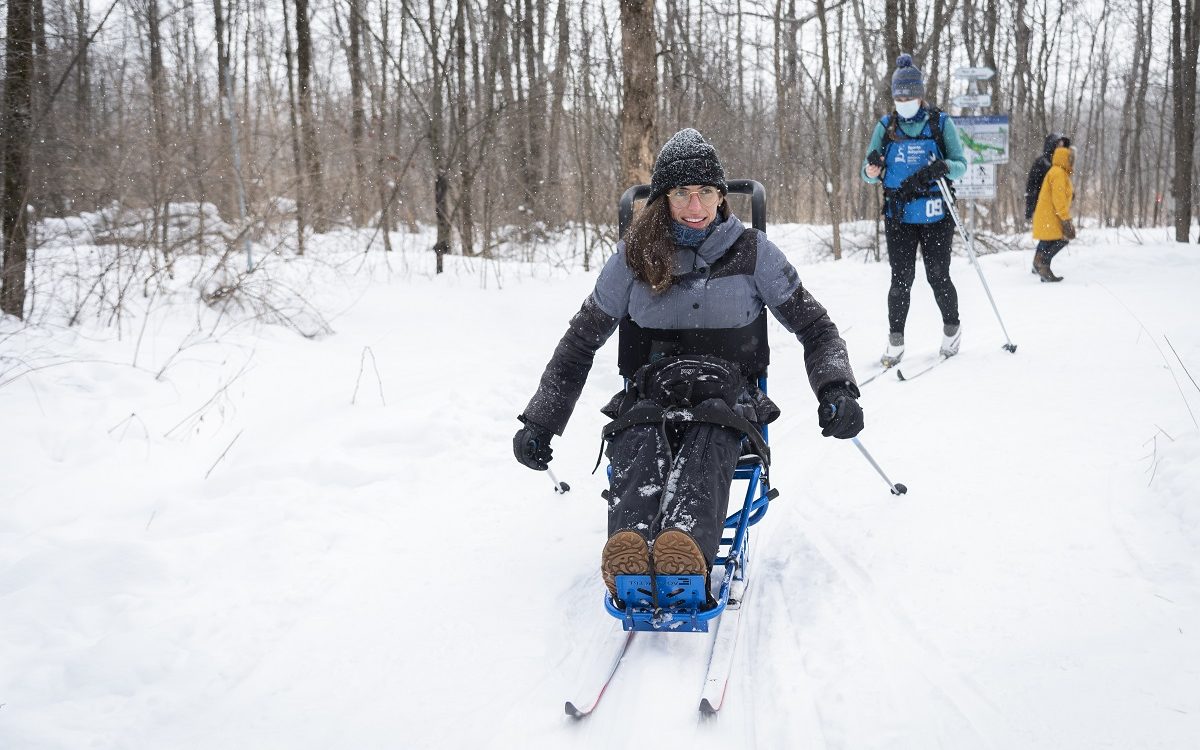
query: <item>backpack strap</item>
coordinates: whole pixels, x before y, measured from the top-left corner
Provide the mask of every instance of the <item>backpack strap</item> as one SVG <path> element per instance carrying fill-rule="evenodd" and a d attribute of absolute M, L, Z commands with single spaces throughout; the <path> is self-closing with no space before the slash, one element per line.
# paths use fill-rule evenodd
<path fill-rule="evenodd" d="M 886 115 L 880 120 L 880 124 L 884 126 L 885 132 L 884 137 L 886 149 L 886 142 L 894 142 L 902 140 L 902 135 L 897 134 L 898 128 L 899 116 L 897 112 L 893 111 L 890 115 Z"/>
<path fill-rule="evenodd" d="M 946 154 L 946 149 L 942 124 L 946 113 L 935 107 L 927 108 L 928 122 L 932 136 L 944 159 Z M 885 140 L 895 142 L 911 139 L 898 128 L 899 114 L 894 110 L 890 115 L 886 115 L 879 122 L 885 129 Z"/>
<path fill-rule="evenodd" d="M 932 107 L 927 110 L 929 118 L 928 120 L 932 136 L 940 151 L 943 159 L 946 157 L 946 149 L 942 126 L 942 120 L 944 113 L 936 107 Z"/>

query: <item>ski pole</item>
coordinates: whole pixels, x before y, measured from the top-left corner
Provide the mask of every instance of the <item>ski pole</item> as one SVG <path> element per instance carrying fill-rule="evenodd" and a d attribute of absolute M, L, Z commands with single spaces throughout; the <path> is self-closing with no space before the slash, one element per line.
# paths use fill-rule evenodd
<path fill-rule="evenodd" d="M 1011 353 L 1015 353 L 1016 345 L 1012 343 L 1003 322 L 973 247 L 972 239 L 961 223 L 955 207 L 955 202 L 944 178 L 938 177 L 937 183 L 954 222 L 960 233 L 972 262 L 978 274 L 988 299 L 994 311 L 1007 342 L 1003 348 Z"/>
<path fill-rule="evenodd" d="M 560 482 L 555 475 L 552 470 L 547 467 L 547 472 L 554 485 L 555 492 L 559 494 L 564 494 L 570 490 L 570 486 L 564 482 Z"/>
<path fill-rule="evenodd" d="M 851 438 L 853 443 L 889 486 L 890 490 L 893 495 L 901 495 L 906 494 L 907 488 L 904 484 L 898 483 L 892 483 L 885 473 L 857 437 Z"/>

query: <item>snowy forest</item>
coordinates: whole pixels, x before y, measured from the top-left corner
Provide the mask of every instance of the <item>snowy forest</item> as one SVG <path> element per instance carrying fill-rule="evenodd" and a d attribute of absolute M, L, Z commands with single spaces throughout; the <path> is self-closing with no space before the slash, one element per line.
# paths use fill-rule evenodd
<path fill-rule="evenodd" d="M 1060 750 L 1193 748 L 1200 733 L 1200 192 L 1199 0 L 0 0 L 0 612 L 0 750 L 590 749 Z M 657 192 L 619 224 L 619 198 L 651 180 Z M 967 142 L 970 121 L 1002 121 L 999 141 Z M 972 195 L 979 166 L 994 169 L 993 192 Z M 610 529 L 630 506 L 654 515 Z"/>
<path fill-rule="evenodd" d="M 959 66 L 985 66 L 997 71 L 980 89 L 1012 122 L 1012 161 L 997 170 L 998 193 L 984 226 L 998 232 L 1019 227 L 1024 168 L 1050 130 L 1072 134 L 1079 149 L 1079 206 L 1104 226 L 1148 227 L 1178 223 L 1183 241 L 1199 195 L 1195 120 L 1198 18 L 1194 0 L 1018 0 L 756 1 L 434 0 L 231 2 L 7 0 L 4 119 L 5 312 L 21 316 L 18 287 L 25 257 L 22 223 L 118 205 L 153 213 L 144 241 L 165 261 L 197 239 L 171 231 L 173 205 L 212 204 L 221 218 L 252 234 L 285 219 L 317 233 L 332 227 L 378 227 L 385 247 L 392 228 L 437 225 L 436 252 L 491 256 L 509 233 L 588 225 L 606 239 L 617 194 L 648 175 L 655 145 L 683 125 L 696 127 L 717 142 L 732 174 L 754 175 L 773 195 L 772 215 L 781 220 L 838 225 L 878 214 L 876 192 L 855 177 L 874 123 L 888 108 L 886 81 L 899 51 L 911 51 L 927 73 L 930 101 L 948 111 L 967 83 L 951 74 Z M 293 239 L 303 253 L 305 233 Z"/>

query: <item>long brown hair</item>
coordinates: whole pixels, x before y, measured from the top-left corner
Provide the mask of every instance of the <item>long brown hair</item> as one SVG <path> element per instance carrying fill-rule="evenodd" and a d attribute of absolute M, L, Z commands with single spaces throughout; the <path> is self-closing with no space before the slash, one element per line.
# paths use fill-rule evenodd
<path fill-rule="evenodd" d="M 665 196 L 661 196 L 642 208 L 632 221 L 625 235 L 627 264 L 640 280 L 650 285 L 655 294 L 668 290 L 673 282 L 672 269 L 675 250 L 673 222 Z M 723 219 L 729 216 L 729 207 L 723 196 L 718 208 L 718 215 Z"/>

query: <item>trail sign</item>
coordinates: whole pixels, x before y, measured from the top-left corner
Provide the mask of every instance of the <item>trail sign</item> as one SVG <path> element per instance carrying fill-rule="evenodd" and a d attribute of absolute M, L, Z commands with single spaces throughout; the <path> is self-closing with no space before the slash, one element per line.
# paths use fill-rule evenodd
<path fill-rule="evenodd" d="M 987 67 L 960 67 L 954 71 L 954 77 L 972 80 L 987 80 L 995 75 L 995 71 Z"/>
<path fill-rule="evenodd" d="M 1009 159 L 1009 131 L 1010 127 L 1008 115 L 986 115 L 988 116 L 955 117 L 954 122 L 958 130 L 965 158 L 969 165 L 1007 163 Z"/>
<path fill-rule="evenodd" d="M 983 108 L 990 107 L 991 103 L 991 94 L 983 93 L 985 94 L 966 94 L 953 97 L 952 102 L 955 106 L 963 108 Z"/>
<path fill-rule="evenodd" d="M 979 163 L 977 164 L 969 164 L 966 173 L 960 178 L 954 181 L 954 192 L 959 199 L 992 199 L 996 198 L 995 169 L 993 164 Z"/>

